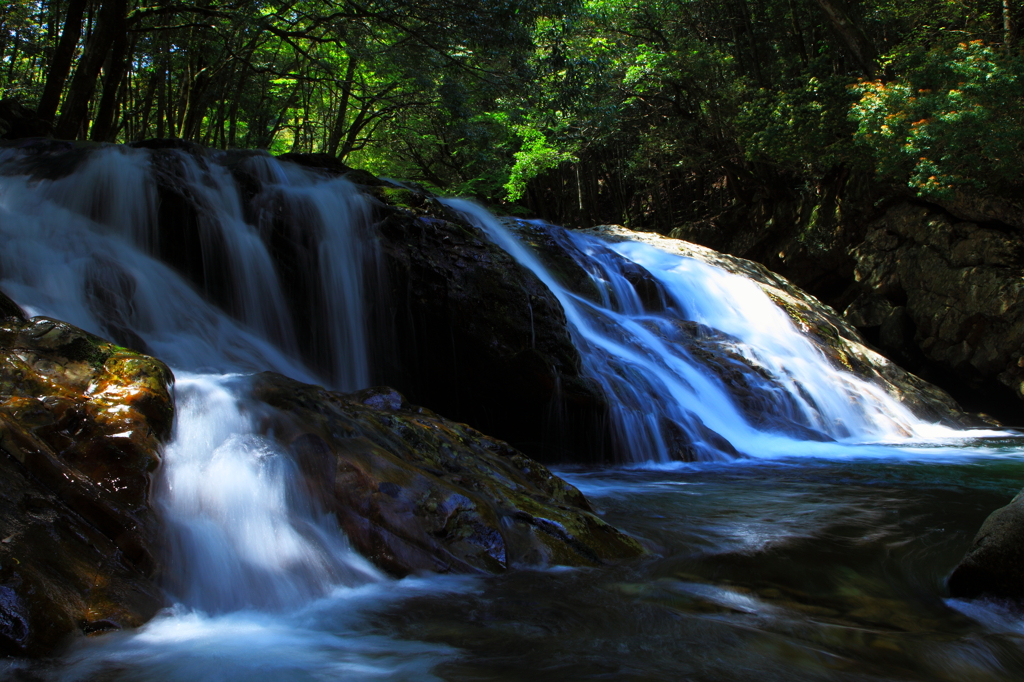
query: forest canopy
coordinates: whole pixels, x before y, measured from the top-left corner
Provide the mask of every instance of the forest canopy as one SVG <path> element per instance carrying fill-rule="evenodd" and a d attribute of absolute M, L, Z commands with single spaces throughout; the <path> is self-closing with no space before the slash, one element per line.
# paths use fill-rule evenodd
<path fill-rule="evenodd" d="M 943 199 L 968 190 L 1015 197 L 1024 189 L 1024 62 L 1016 35 L 1023 14 L 1016 0 L 536 0 L 321 0 L 261 1 L 7 0 L 0 18 L 0 83 L 4 100 L 28 107 L 45 130 L 58 138 L 126 142 L 155 138 L 180 138 L 212 147 L 327 154 L 380 174 L 415 181 L 440 191 L 523 205 L 568 224 L 617 222 L 665 231 L 682 221 L 772 194 L 811 192 L 859 174 L 925 198 Z"/>

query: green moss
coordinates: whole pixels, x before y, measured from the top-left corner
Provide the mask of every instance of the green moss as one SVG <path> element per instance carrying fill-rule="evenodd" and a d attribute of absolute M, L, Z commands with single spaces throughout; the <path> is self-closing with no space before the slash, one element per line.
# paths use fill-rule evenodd
<path fill-rule="evenodd" d="M 402 188 L 394 188 L 382 187 L 381 192 L 382 198 L 390 204 L 411 208 L 422 206 L 423 201 L 423 196 L 410 190 Z"/>
<path fill-rule="evenodd" d="M 86 362 L 96 369 L 101 369 L 111 353 L 109 344 L 96 342 L 83 336 L 78 336 L 68 343 L 59 346 L 55 349 L 57 353 L 71 361 Z"/>

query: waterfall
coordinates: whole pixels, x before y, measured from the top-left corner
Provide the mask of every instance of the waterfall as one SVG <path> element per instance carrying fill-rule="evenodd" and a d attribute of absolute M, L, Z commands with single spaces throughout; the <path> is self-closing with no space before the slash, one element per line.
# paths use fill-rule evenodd
<path fill-rule="evenodd" d="M 151 150 L 104 146 L 82 154 L 73 170 L 45 168 L 46 160 L 7 148 L 0 155 L 0 287 L 32 314 L 47 314 L 167 361 L 176 374 L 176 425 L 154 488 L 154 503 L 165 523 L 170 566 L 167 589 L 182 605 L 212 614 L 248 609 L 278 610 L 306 603 L 341 585 L 353 586 L 381 580 L 381 574 L 350 549 L 334 518 L 322 513 L 304 491 L 290 456 L 259 432 L 244 380 L 238 373 L 274 370 L 301 380 L 352 390 L 369 382 L 362 290 L 363 264 L 373 260 L 366 199 L 346 180 L 325 178 L 265 155 L 193 155 L 180 150 Z M 53 162 L 66 164 L 78 157 L 67 155 Z M 303 342 L 316 352 L 300 355 Z"/>
<path fill-rule="evenodd" d="M 304 493 L 294 462 L 272 440 L 256 432 L 253 415 L 240 408 L 235 378 L 204 375 L 178 375 L 176 389 L 177 421 L 174 437 L 164 453 L 164 472 L 156 498 L 162 518 L 166 520 L 172 549 L 169 564 L 175 567 L 169 590 L 186 605 L 217 613 L 253 608 L 279 610 L 327 594 L 334 585 L 357 585 L 383 579 L 377 570 L 351 550 L 333 518 L 322 514 Z"/>
<path fill-rule="evenodd" d="M 289 455 L 258 429 L 259 416 L 247 393 L 245 373 L 270 369 L 304 381 L 351 390 L 369 381 L 363 283 L 378 257 L 370 226 L 369 203 L 353 185 L 262 154 L 103 146 L 48 156 L 11 148 L 0 150 L 0 286 L 32 314 L 47 314 L 165 360 L 176 372 L 177 422 L 155 488 L 155 503 L 166 525 L 173 571 L 167 587 L 181 604 L 208 613 L 230 613 L 241 609 L 280 610 L 316 599 L 339 585 L 354 586 L 381 580 L 380 574 L 350 550 L 336 524 L 306 495 Z M 797 452 L 808 443 L 890 441 L 935 434 L 876 386 L 835 368 L 753 282 L 711 266 L 636 243 L 610 244 L 591 236 L 550 228 L 556 240 L 590 276 L 592 295 L 569 290 L 511 233 L 484 210 L 466 201 L 446 200 L 547 285 L 561 303 L 586 372 L 608 397 L 620 448 L 631 462 L 661 462 Z M 635 274 L 642 267 L 648 290 L 639 291 Z"/>
<path fill-rule="evenodd" d="M 34 315 L 44 313 L 160 358 L 176 369 L 219 372 L 277 370 L 307 382 L 324 375 L 335 388 L 351 390 L 369 383 L 362 282 L 365 263 L 373 264 L 376 249 L 369 235 L 369 204 L 353 185 L 340 178 L 324 178 L 298 166 L 253 153 L 236 157 L 211 152 L 201 157 L 179 150 L 151 150 L 109 146 L 89 151 L 72 172 L 52 180 L 39 171 L 44 162 L 10 148 L 0 153 L 0 231 L 7 246 L 0 255 L 0 286 Z M 70 159 L 58 157 L 52 163 L 69 164 Z"/>
<path fill-rule="evenodd" d="M 923 422 L 878 386 L 838 368 L 796 327 L 790 317 L 749 279 L 708 264 L 637 242 L 613 243 L 553 226 L 544 226 L 590 276 L 599 300 L 568 290 L 526 245 L 482 207 L 465 200 L 449 199 L 445 202 L 481 228 L 489 238 L 542 280 L 561 303 L 586 374 L 597 382 L 609 401 L 618 448 L 630 462 L 667 462 L 680 459 L 710 460 L 797 453 L 813 449 L 816 441 L 851 443 L 905 442 L 909 439 L 955 436 L 960 432 Z M 658 294 L 646 304 L 629 275 L 640 265 Z"/>

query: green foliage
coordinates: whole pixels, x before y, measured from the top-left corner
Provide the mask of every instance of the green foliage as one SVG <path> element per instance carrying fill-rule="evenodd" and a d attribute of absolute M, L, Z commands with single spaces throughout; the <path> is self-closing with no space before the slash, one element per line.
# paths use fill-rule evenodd
<path fill-rule="evenodd" d="M 960 190 L 977 189 L 1005 193 L 1021 186 L 1024 174 L 1024 59 L 976 39 L 949 47 L 943 45 L 902 55 L 894 65 L 901 73 L 894 81 L 862 81 L 852 88 L 860 97 L 850 113 L 857 124 L 856 139 L 872 150 L 880 176 L 905 181 L 921 195 L 947 199 Z"/>
<path fill-rule="evenodd" d="M 772 91 L 759 88 L 741 108 L 737 121 L 741 142 L 749 159 L 757 161 L 768 161 L 795 171 L 823 172 L 839 164 L 857 164 L 861 159 L 851 137 L 855 127 L 849 119 L 849 108 L 857 99 L 849 89 L 845 78 L 831 77 L 823 79 L 812 76 L 797 87 L 788 90 Z"/>
<path fill-rule="evenodd" d="M 577 160 L 575 156 L 552 146 L 543 132 L 529 126 L 517 126 L 515 129 L 522 139 L 520 150 L 514 153 L 515 162 L 511 169 L 508 182 L 504 186 L 509 200 L 514 201 L 523 196 L 527 183 L 545 171 L 556 167 L 563 162 Z"/>
<path fill-rule="evenodd" d="M 280 3 L 222 0 L 182 3 L 129 1 L 125 28 L 131 48 L 116 96 L 118 141 L 177 136 L 220 148 L 257 147 L 279 152 L 325 152 L 377 173 L 418 182 L 442 192 L 472 195 L 489 202 L 521 201 L 548 217 L 577 224 L 614 221 L 665 229 L 765 197 L 815 190 L 852 168 L 874 168 L 883 179 L 907 182 L 924 196 L 943 196 L 965 188 L 1019 195 L 1024 113 L 1020 49 L 1006 45 L 1001 4 L 987 0 L 674 0 L 290 0 Z M 42 92 L 72 0 L 8 0 L 0 12 L 0 88 L 32 107 Z M 97 81 L 83 132 L 98 113 L 106 82 L 117 69 L 110 54 Z M 75 59 L 85 53 L 101 3 L 89 2 Z M 830 22 L 827 6 L 840 9 L 850 31 Z"/>

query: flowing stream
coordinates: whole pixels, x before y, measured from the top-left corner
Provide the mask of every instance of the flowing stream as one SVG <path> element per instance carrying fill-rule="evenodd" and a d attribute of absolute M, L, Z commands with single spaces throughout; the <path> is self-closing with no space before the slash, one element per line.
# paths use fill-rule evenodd
<path fill-rule="evenodd" d="M 155 487 L 155 503 L 167 528 L 166 588 L 176 604 L 140 630 L 81 640 L 59 661 L 1 667 L 15 679 L 120 680 L 320 680 L 347 679 L 543 680 L 586 679 L 647 680 L 1015 680 L 1024 676 L 1024 616 L 1005 604 L 949 600 L 942 584 L 985 516 L 1024 486 L 1023 442 L 1007 433 L 966 434 L 923 423 L 876 386 L 834 368 L 757 286 L 736 275 L 638 243 L 608 244 L 592 236 L 556 232 L 595 283 L 596 298 L 568 290 L 500 223 L 471 203 L 448 201 L 547 285 L 562 304 L 587 371 L 610 397 L 625 466 L 560 471 L 594 501 L 605 519 L 649 543 L 651 558 L 602 570 L 538 569 L 489 578 L 431 576 L 391 581 L 350 549 L 336 522 L 303 493 L 290 458 L 257 430 L 258 416 L 245 399 L 246 374 L 267 369 L 347 391 L 370 381 L 364 287 L 377 263 L 368 203 L 352 185 L 256 154 L 210 154 L 104 147 L 78 155 L 74 172 L 59 171 L 14 149 L 0 150 L 0 287 L 32 314 L 50 315 L 162 358 L 176 371 L 177 424 Z M 684 345 L 696 329 L 754 368 L 742 401 Z M 656 283 L 657 306 L 643 300 L 622 269 L 629 262 L 643 266 Z M 674 461 L 680 433 L 687 435 L 694 463 Z M 175 248 L 178 242 L 194 243 L 200 260 Z M 169 176 L 180 193 L 164 197 Z"/>
<path fill-rule="evenodd" d="M 566 289 L 529 249 L 483 208 L 464 200 L 448 200 L 448 204 L 464 214 L 547 285 L 562 305 L 587 372 L 611 398 L 619 440 L 631 463 L 672 462 L 673 434 L 686 433 L 698 460 L 730 459 L 738 454 L 760 457 L 802 453 L 835 451 L 835 447 L 817 448 L 819 438 L 853 444 L 961 437 L 956 431 L 923 422 L 881 388 L 835 367 L 795 326 L 791 319 L 751 280 L 690 258 L 679 257 L 639 242 L 608 244 L 597 238 L 554 228 L 598 285 L 601 298 L 597 303 Z M 678 320 L 693 321 L 722 340 L 719 345 L 743 356 L 754 370 L 746 373 L 755 397 L 755 414 L 744 413 L 731 390 L 687 350 L 688 335 L 679 328 Z M 624 271 L 627 264 L 640 264 L 657 282 L 661 310 L 649 312 Z M 778 417 L 768 428 L 759 428 L 752 418 Z M 800 440 L 785 428 L 786 422 L 799 429 Z"/>

